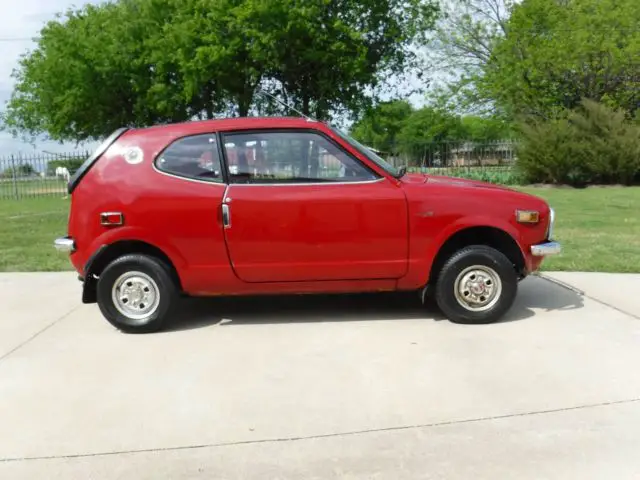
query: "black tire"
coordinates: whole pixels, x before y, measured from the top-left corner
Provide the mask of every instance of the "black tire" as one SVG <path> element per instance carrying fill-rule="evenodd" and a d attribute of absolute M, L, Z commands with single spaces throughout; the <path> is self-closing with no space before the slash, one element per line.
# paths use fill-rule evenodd
<path fill-rule="evenodd" d="M 467 247 L 453 254 L 444 265 L 436 281 L 435 292 L 435 298 L 439 307 L 448 319 L 454 323 L 469 324 L 484 324 L 493 323 L 501 319 L 512 306 L 516 296 L 518 285 L 518 278 L 512 262 L 501 252 L 493 248 L 481 244 Z M 457 287 L 457 280 L 460 275 L 462 280 L 467 280 L 472 283 L 459 282 L 463 285 L 473 285 L 459 293 L 460 301 L 456 295 Z M 478 304 L 469 306 L 470 299 L 475 299 Z M 491 279 L 495 273 L 500 284 Z M 471 268 L 478 265 L 478 270 Z M 467 268 L 471 270 L 466 273 Z"/>
<path fill-rule="evenodd" d="M 149 333 L 161 330 L 172 312 L 179 297 L 178 287 L 173 279 L 169 267 L 163 262 L 153 257 L 140 254 L 129 254 L 118 258 L 109 264 L 100 275 L 97 286 L 97 302 L 103 315 L 113 326 L 126 333 Z M 135 290 L 132 295 L 132 303 L 126 306 L 123 302 L 129 298 L 121 300 L 122 306 L 118 307 L 114 301 L 113 290 L 116 282 L 120 283 L 125 274 L 136 272 L 143 274 L 131 277 L 129 282 L 125 276 L 123 287 L 131 285 Z M 141 309 L 140 314 L 144 318 L 132 318 L 120 310 L 133 309 L 133 305 Z M 136 306 L 139 294 L 146 295 L 144 298 L 149 300 L 152 305 L 144 305 L 144 300 L 140 300 Z M 153 308 L 145 315 L 144 308 Z"/>

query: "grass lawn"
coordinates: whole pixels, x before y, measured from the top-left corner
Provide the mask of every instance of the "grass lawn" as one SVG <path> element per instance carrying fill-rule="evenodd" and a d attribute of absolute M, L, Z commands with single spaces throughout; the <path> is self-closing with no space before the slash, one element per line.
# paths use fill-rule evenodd
<path fill-rule="evenodd" d="M 562 244 L 564 252 L 560 255 L 546 259 L 542 270 L 615 272 L 640 273 L 640 187 L 591 187 L 584 189 L 523 187 L 522 190 L 546 199 L 556 212 L 555 238 Z"/>
<path fill-rule="evenodd" d="M 619 272 L 640 272 L 640 187 L 593 187 L 586 189 L 522 187 L 522 190 L 546 199 L 557 212 L 556 237 L 563 245 L 564 254 L 546 260 L 543 269 L 550 270 Z M 72 269 L 67 256 L 56 251 L 51 244 L 55 238 L 65 234 L 69 201 L 58 196 L 40 198 L 26 198 L 19 201 L 0 199 L 0 271 L 51 271 Z"/>
<path fill-rule="evenodd" d="M 67 255 L 56 251 L 53 246 L 53 239 L 66 234 L 69 202 L 61 196 L 57 196 L 12 200 L 0 199 L 0 271 L 47 271 L 68 270 L 72 269 Z"/>

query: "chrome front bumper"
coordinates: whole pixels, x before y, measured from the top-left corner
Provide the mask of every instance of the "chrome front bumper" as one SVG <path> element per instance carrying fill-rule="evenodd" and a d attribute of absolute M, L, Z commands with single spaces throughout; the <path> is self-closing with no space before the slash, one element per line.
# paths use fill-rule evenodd
<path fill-rule="evenodd" d="M 68 252 L 70 253 L 75 251 L 75 243 L 73 239 L 69 237 L 62 237 L 54 240 L 54 247 L 59 251 L 64 252 Z"/>
<path fill-rule="evenodd" d="M 561 253 L 561 245 L 556 242 L 547 242 L 542 244 L 532 245 L 531 250 L 532 255 L 537 256 L 545 256 L 556 255 Z"/>

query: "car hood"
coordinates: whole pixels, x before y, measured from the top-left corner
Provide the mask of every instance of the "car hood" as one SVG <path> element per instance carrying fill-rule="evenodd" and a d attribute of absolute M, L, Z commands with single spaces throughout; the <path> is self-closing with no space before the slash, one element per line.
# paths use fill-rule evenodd
<path fill-rule="evenodd" d="M 514 191 L 513 189 L 503 186 L 481 181 L 444 176 L 421 174 L 408 174 L 403 177 L 403 180 L 407 183 L 418 184 L 439 184 L 453 187 L 472 188 L 482 188 L 499 190 Z"/>
<path fill-rule="evenodd" d="M 467 188 L 472 187 L 476 187 L 493 189 L 513 191 L 511 188 L 486 182 L 474 180 L 442 176 L 433 176 L 429 175 L 427 179 L 426 183 L 433 184 L 444 184 L 452 186 L 465 187 Z"/>

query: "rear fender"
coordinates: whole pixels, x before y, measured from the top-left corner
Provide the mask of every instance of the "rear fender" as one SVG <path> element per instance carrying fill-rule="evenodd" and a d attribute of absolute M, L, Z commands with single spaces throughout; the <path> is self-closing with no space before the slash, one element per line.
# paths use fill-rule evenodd
<path fill-rule="evenodd" d="M 187 268 L 187 264 L 185 259 L 171 243 L 166 241 L 158 242 L 158 238 L 141 228 L 124 226 L 106 231 L 95 239 L 89 250 L 93 252 L 92 256 L 85 265 L 85 276 L 87 273 L 87 266 L 94 262 L 97 254 L 107 246 L 120 241 L 138 241 L 150 244 L 163 252 L 171 261 L 173 265 L 179 272 Z"/>
<path fill-rule="evenodd" d="M 82 303 L 95 303 L 96 299 L 96 279 L 93 266 L 100 261 L 101 256 L 108 254 L 110 246 L 120 242 L 129 241 L 142 242 L 162 252 L 170 261 L 178 277 L 176 280 L 180 284 L 187 267 L 187 264 L 184 258 L 179 253 L 176 248 L 167 242 L 157 243 L 154 238 L 142 229 L 134 227 L 123 227 L 107 231 L 101 235 L 93 242 L 91 250 L 93 252 L 85 264 L 83 270 L 83 286 Z"/>

